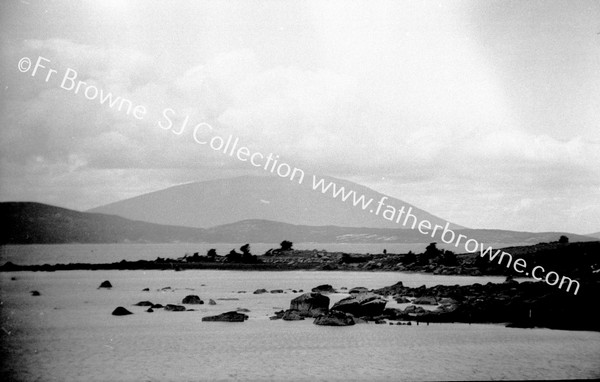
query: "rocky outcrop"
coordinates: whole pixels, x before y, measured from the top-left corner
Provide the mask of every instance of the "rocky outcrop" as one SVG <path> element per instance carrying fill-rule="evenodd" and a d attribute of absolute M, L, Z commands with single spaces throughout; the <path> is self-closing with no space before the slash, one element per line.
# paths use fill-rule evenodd
<path fill-rule="evenodd" d="M 354 318 L 349 314 L 343 312 L 337 311 L 331 311 L 327 314 L 319 316 L 312 322 L 316 325 L 333 326 L 350 326 L 355 324 Z"/>
<path fill-rule="evenodd" d="M 165 311 L 176 311 L 174 312 L 181 311 L 186 311 L 186 309 L 184 306 L 171 304 L 167 304 L 164 308 Z"/>
<path fill-rule="evenodd" d="M 229 312 L 223 313 L 218 315 L 212 316 L 203 317 L 201 321 L 216 322 L 243 322 L 248 319 L 248 316 L 242 313 L 231 311 Z"/>
<path fill-rule="evenodd" d="M 371 293 L 362 293 L 340 300 L 330 309 L 351 314 L 357 317 L 372 317 L 381 315 L 386 307 L 387 300 L 378 295 Z"/>
<path fill-rule="evenodd" d="M 267 293 L 269 292 L 265 289 L 261 289 L 263 288 L 259 289 L 258 289 L 253 292 L 253 294 L 262 294 Z"/>
<path fill-rule="evenodd" d="M 329 297 L 325 296 L 320 293 L 306 293 L 291 300 L 290 305 L 290 310 L 297 310 L 301 316 L 308 317 L 316 317 L 322 314 L 326 314 L 328 311 L 330 301 Z"/>
<path fill-rule="evenodd" d="M 327 284 L 322 284 L 324 285 L 320 285 L 314 288 L 312 288 L 312 292 L 323 293 L 333 293 L 337 292 L 335 290 L 331 285 Z"/>
<path fill-rule="evenodd" d="M 182 300 L 182 304 L 204 304 L 204 301 L 201 300 L 199 296 L 195 295 L 188 295 Z"/>
<path fill-rule="evenodd" d="M 120 306 L 113 310 L 112 315 L 117 316 L 122 316 L 134 314 L 123 307 Z"/>
<path fill-rule="evenodd" d="M 107 281 L 103 281 L 98 288 L 108 288 L 106 289 L 112 288 L 112 283 L 111 285 L 110 281 L 106 280 Z"/>

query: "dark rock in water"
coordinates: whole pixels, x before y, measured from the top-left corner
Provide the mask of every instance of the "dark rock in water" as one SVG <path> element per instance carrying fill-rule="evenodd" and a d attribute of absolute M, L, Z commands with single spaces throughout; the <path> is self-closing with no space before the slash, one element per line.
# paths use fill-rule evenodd
<path fill-rule="evenodd" d="M 342 312 L 349 313 L 355 316 L 360 317 L 364 316 L 371 317 L 378 316 L 382 314 L 387 303 L 387 300 L 373 293 L 361 293 L 341 300 L 334 305 L 330 310 L 336 310 Z"/>
<path fill-rule="evenodd" d="M 204 302 L 196 295 L 188 295 L 182 300 L 182 304 L 204 304 Z"/>
<path fill-rule="evenodd" d="M 237 312 L 241 312 L 245 313 L 250 312 L 250 310 L 245 308 L 237 308 L 236 310 Z"/>
<path fill-rule="evenodd" d="M 154 312 L 154 311 L 151 307 L 147 309 L 146 312 L 151 312 L 149 313 L 153 312 Z"/>
<path fill-rule="evenodd" d="M 147 306 L 152 307 L 154 304 L 152 302 L 148 301 L 141 301 L 133 305 L 138 306 Z"/>
<path fill-rule="evenodd" d="M 149 292 L 150 289 L 149 288 L 145 288 L 141 291 L 145 291 Z"/>
<path fill-rule="evenodd" d="M 335 326 L 348 326 L 356 324 L 353 318 L 352 315 L 337 311 L 330 311 L 328 314 L 319 316 L 312 322 L 316 325 Z"/>
<path fill-rule="evenodd" d="M 208 304 L 211 305 L 216 305 L 216 303 L 213 299 L 209 299 L 209 300 Z"/>
<path fill-rule="evenodd" d="M 325 285 L 320 285 L 314 288 L 312 288 L 312 292 L 323 293 L 334 293 L 336 292 L 334 288 L 331 285 L 327 284 L 323 284 Z"/>
<path fill-rule="evenodd" d="M 254 291 L 253 294 L 260 294 L 267 293 L 269 292 L 265 289 L 258 289 Z"/>
<path fill-rule="evenodd" d="M 419 297 L 412 301 L 413 304 L 420 305 L 437 305 L 438 303 L 437 299 L 434 297 L 430 297 L 422 296 L 424 297 Z"/>
<path fill-rule="evenodd" d="M 171 304 L 167 304 L 164 308 L 165 311 L 185 311 L 186 309 L 184 306 Z"/>
<path fill-rule="evenodd" d="M 154 309 L 158 309 L 163 308 L 163 305 L 161 304 L 155 304 L 151 306 Z"/>
<path fill-rule="evenodd" d="M 365 293 L 369 292 L 369 289 L 365 287 L 354 287 L 356 288 L 352 288 L 349 292 L 351 294 Z"/>
<path fill-rule="evenodd" d="M 298 310 L 288 310 L 283 314 L 282 319 L 285 321 L 292 321 L 303 320 L 305 319 L 304 316 L 300 315 Z"/>
<path fill-rule="evenodd" d="M 233 311 L 223 313 L 219 315 L 213 316 L 203 317 L 201 321 L 218 322 L 243 322 L 248 319 L 248 316 L 242 313 L 240 313 Z"/>
<path fill-rule="evenodd" d="M 274 294 L 283 293 L 285 292 L 281 289 L 274 289 L 276 290 L 271 290 L 270 293 Z"/>
<path fill-rule="evenodd" d="M 110 281 L 106 280 L 107 281 L 103 281 L 100 285 L 99 288 L 112 288 L 112 283 L 111 285 Z"/>
<path fill-rule="evenodd" d="M 297 297 L 291 300 L 290 305 L 290 310 L 297 310 L 300 315 L 307 317 L 316 317 L 322 314 L 326 314 L 328 311 L 330 301 L 329 297 L 325 296 L 320 293 L 312 292 L 314 293 L 307 293 Z"/>
<path fill-rule="evenodd" d="M 30 292 L 32 296 L 39 296 L 41 295 L 39 291 L 35 290 Z"/>
<path fill-rule="evenodd" d="M 11 277 L 11 278 L 12 281 L 16 281 L 18 279 L 15 277 Z"/>
<path fill-rule="evenodd" d="M 112 315 L 119 316 L 134 314 L 123 307 L 119 306 L 112 312 Z"/>

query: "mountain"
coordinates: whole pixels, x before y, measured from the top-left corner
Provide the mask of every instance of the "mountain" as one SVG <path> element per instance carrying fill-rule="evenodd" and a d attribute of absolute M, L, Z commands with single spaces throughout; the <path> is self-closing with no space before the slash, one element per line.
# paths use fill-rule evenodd
<path fill-rule="evenodd" d="M 597 233 L 593 233 L 585 235 L 586 236 L 593 237 L 599 239 L 600 239 L 600 232 L 595 232 Z"/>
<path fill-rule="evenodd" d="M 121 217 L 102 214 L 85 213 L 39 203 L 27 202 L 6 202 L 0 204 L 0 213 L 3 229 L 0 234 L 0 244 L 44 244 L 67 243 L 112 243 L 135 242 L 195 242 L 202 241 L 203 230 L 195 228 L 164 226 L 150 223 L 127 220 Z"/>
<path fill-rule="evenodd" d="M 154 243 L 189 242 L 226 243 L 278 243 L 286 239 L 294 242 L 335 243 L 428 243 L 434 241 L 441 242 L 439 237 L 433 238 L 423 235 L 416 230 L 406 229 L 297 225 L 265 220 L 246 220 L 205 229 L 164 225 L 135 221 L 112 215 L 81 212 L 38 203 L 24 202 L 0 203 L 1 226 L 6 227 L 0 235 L 0 244 L 101 243 L 122 243 L 131 242 Z M 502 243 L 506 245 L 520 245 L 556 241 L 563 234 L 568 236 L 571 241 L 590 241 L 594 238 L 566 233 L 549 232 L 539 233 L 492 230 L 482 230 L 462 229 L 455 232 L 485 243 Z"/>
<path fill-rule="evenodd" d="M 401 229 L 402 225 L 388 221 L 381 216 L 386 207 L 382 207 L 379 216 L 368 211 L 377 209 L 377 202 L 385 195 L 355 183 L 325 176 L 325 186 L 334 181 L 337 188 L 344 187 L 344 192 L 355 191 L 357 199 L 364 194 L 366 199 L 372 198 L 373 202 L 366 210 L 353 206 L 352 195 L 346 202 L 333 198 L 331 186 L 325 194 L 319 190 L 313 190 L 313 179 L 306 176 L 302 184 L 275 176 L 261 177 L 255 175 L 233 178 L 191 183 L 172 187 L 109 204 L 89 210 L 91 212 L 117 215 L 130 219 L 170 225 L 205 228 L 251 219 L 267 220 L 299 225 L 314 226 L 363 227 Z M 390 197 L 384 202 L 398 208 L 405 206 L 407 211 L 412 206 L 412 213 L 420 220 L 426 219 L 435 224 L 445 225 L 446 221 L 427 212 L 395 198 Z M 461 228 L 451 223 L 450 227 Z"/>

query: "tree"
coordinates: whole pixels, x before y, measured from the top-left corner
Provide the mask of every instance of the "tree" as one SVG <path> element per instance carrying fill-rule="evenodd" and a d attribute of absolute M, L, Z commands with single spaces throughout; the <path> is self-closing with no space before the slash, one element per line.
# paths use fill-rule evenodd
<path fill-rule="evenodd" d="M 280 243 L 281 249 L 283 251 L 292 250 L 293 243 L 291 241 L 285 240 Z"/>
<path fill-rule="evenodd" d="M 559 244 L 568 244 L 569 240 L 567 236 L 563 235 L 561 236 L 560 236 L 559 240 Z"/>
<path fill-rule="evenodd" d="M 217 254 L 216 249 L 212 248 L 207 251 L 207 256 L 209 260 L 214 261 L 217 256 Z"/>

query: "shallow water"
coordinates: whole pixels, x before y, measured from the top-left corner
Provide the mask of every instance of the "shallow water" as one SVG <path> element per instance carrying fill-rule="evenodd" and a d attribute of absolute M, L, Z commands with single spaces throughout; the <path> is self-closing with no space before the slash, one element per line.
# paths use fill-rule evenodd
<path fill-rule="evenodd" d="M 176 381 L 203 380 L 463 380 L 585 378 L 600 377 L 600 333 L 545 330 L 510 329 L 497 325 L 438 324 L 413 326 L 361 325 L 340 328 L 314 326 L 311 320 L 296 322 L 271 321 L 267 318 L 276 310 L 289 307 L 289 301 L 299 294 L 287 289 L 308 289 L 323 283 L 332 284 L 335 288 L 361 286 L 376 288 L 402 281 L 409 286 L 500 281 L 502 278 L 441 276 L 384 272 L 254 272 L 193 270 L 180 272 L 166 271 L 93 271 L 1 273 L 2 327 L 3 346 L 10 351 L 3 370 L 23 380 L 65 381 L 80 380 Z M 196 294 L 206 301 L 210 298 L 217 300 L 217 306 L 199 305 L 195 312 L 164 312 L 146 313 L 144 308 L 131 305 L 144 299 L 160 304 L 179 303 L 187 294 Z M 246 323 L 201 322 L 202 317 L 239 308 L 251 309 Z M 133 315 L 121 317 L 109 315 L 116 306 L 123 306 L 132 311 Z M 251 294 L 257 288 L 287 290 L 284 294 Z M 103 280 L 111 280 L 112 290 L 96 289 Z M 346 296 L 340 293 L 329 295 L 334 302 Z M 30 296 L 31 289 L 41 291 L 40 297 Z M 173 289 L 166 291 L 159 290 L 167 285 Z M 235 298 L 239 300 L 219 300 L 223 298 Z M 141 292 L 147 286 L 151 292 Z"/>

